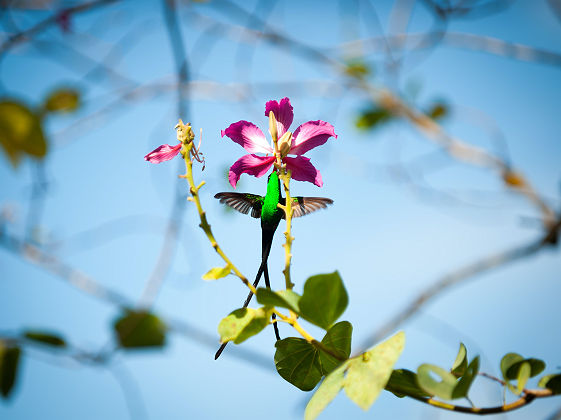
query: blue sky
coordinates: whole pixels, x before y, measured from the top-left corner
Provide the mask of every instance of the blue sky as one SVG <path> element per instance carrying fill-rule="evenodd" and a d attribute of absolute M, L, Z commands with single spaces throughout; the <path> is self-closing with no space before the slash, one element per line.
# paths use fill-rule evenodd
<path fill-rule="evenodd" d="M 522 222 L 538 214 L 526 201 L 505 189 L 496 173 L 452 161 L 405 122 L 394 122 L 365 134 L 353 124 L 367 97 L 347 88 L 331 69 L 261 41 L 251 53 L 231 36 L 205 36 L 205 21 L 189 10 L 240 26 L 247 22 L 211 3 L 181 7 L 182 30 L 193 80 L 237 84 L 256 83 L 248 101 L 239 101 L 226 91 L 214 99 L 195 89 L 184 120 L 202 130 L 206 169 L 195 178 L 207 180 L 201 198 L 219 243 L 248 278 L 257 270 L 260 251 L 259 224 L 254 219 L 224 211 L 212 197 L 216 192 L 232 190 L 225 177 L 226 168 L 246 152 L 220 134 L 220 130 L 243 118 L 266 130 L 265 101 L 289 96 L 295 111 L 293 128 L 304 121 L 321 119 L 334 124 L 338 138 L 307 154 L 321 171 L 325 185 L 320 189 L 308 183 L 293 183 L 293 194 L 331 197 L 336 203 L 328 210 L 294 221 L 293 279 L 299 292 L 307 276 L 340 270 L 351 300 L 343 318 L 354 323 L 353 348 L 357 350 L 366 338 L 435 279 L 472 261 L 539 237 L 541 231 Z M 98 60 L 115 50 L 125 54 L 109 67 L 140 83 L 173 80 L 173 63 L 160 5 L 149 2 L 126 2 L 72 19 L 74 34 L 64 34 L 56 27 L 41 36 L 42 42 L 13 49 L 0 65 L 2 95 L 37 105 L 54 86 L 77 86 L 84 94 L 84 106 L 76 114 L 51 117 L 47 123 L 51 147 L 45 165 L 49 188 L 39 229 L 44 241 L 62 241 L 66 246 L 51 249 L 59 258 L 137 302 L 157 260 L 177 185 L 182 162 L 150 165 L 142 157 L 160 143 L 175 143 L 176 97 L 174 91 L 121 103 L 101 119 L 85 119 L 112 100 L 120 86 L 106 79 L 84 80 L 91 65 L 74 54 L 46 47 L 62 43 Z M 180 419 L 300 418 L 308 396 L 278 377 L 273 365 L 273 332 L 266 331 L 242 344 L 270 361 L 269 367 L 237 359 L 230 347 L 219 361 L 212 360 L 215 347 L 172 333 L 164 350 L 119 352 L 111 369 L 81 365 L 31 349 L 24 352 L 17 386 L 11 399 L 0 404 L 0 417 L 14 419 L 43 418 L 121 419 L 130 415 L 117 378 L 132 376 L 136 385 L 124 387 L 145 401 L 132 407 L 133 417 Z M 559 210 L 561 69 L 547 64 L 523 61 L 441 45 L 430 52 L 408 53 L 397 81 L 384 71 L 383 53 L 369 57 L 376 67 L 372 82 L 391 85 L 402 93 L 416 85 L 415 106 L 423 107 L 440 98 L 449 103 L 452 113 L 442 124 L 453 135 L 494 152 L 505 148 L 481 121 L 494 121 L 508 147 L 508 160 L 523 172 L 554 208 Z M 561 258 L 553 248 L 534 257 L 469 280 L 425 306 L 415 319 L 403 325 L 408 345 L 397 365 L 414 370 L 423 361 L 445 366 L 453 361 L 460 340 L 465 342 L 471 355 L 482 355 L 482 371 L 497 374 L 500 357 L 510 351 L 545 359 L 550 370 L 560 370 L 559 306 Z M 120 314 L 114 306 L 91 297 L 3 249 L 0 253 L 0 330 L 12 332 L 33 326 L 61 332 L 70 342 L 95 352 L 112 340 L 111 323 Z M 185 203 L 181 230 L 168 275 L 153 308 L 165 317 L 181 319 L 213 335 L 221 318 L 240 305 L 247 291 L 233 276 L 213 283 L 201 281 L 202 274 L 220 263 L 200 230 L 193 206 Z M 271 26 L 311 45 L 329 47 L 356 37 L 378 36 L 387 28 L 392 2 L 375 2 L 381 26 L 356 16 L 346 4 L 290 1 L 277 3 L 269 13 Z M 498 15 L 450 22 L 447 28 L 560 52 L 561 24 L 545 1 L 518 2 Z M 384 393 L 369 412 L 363 412 L 341 394 L 319 418 L 459 418 L 460 414 L 443 412 Z M 35 164 L 27 160 L 16 171 L 0 156 L 0 206 L 14 208 L 15 219 L 7 231 L 23 236 Z M 387 165 L 408 162 L 430 154 L 423 167 L 435 169 L 418 181 L 424 190 L 391 178 Z M 508 419 L 543 418 L 560 406 L 559 400 L 549 399 L 508 415 Z M 472 400 L 483 406 L 500 402 L 500 391 L 480 378 L 473 388 Z M 282 235 L 277 235 L 269 261 L 274 288 L 282 288 Z M 430 18 L 422 4 L 415 4 L 409 30 L 416 33 L 430 28 Z M 329 91 L 282 87 L 279 82 L 335 82 Z M 264 194 L 265 180 L 243 176 L 237 190 Z M 45 15 L 17 12 L 13 17 L 24 26 Z M 242 2 L 245 10 L 254 10 L 254 2 Z M 292 332 L 282 327 L 283 337 Z"/>

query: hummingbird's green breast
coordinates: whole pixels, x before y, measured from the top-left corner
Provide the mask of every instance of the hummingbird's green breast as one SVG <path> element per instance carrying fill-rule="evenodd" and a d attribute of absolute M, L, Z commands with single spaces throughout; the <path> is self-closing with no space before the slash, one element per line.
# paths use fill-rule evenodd
<path fill-rule="evenodd" d="M 262 211 L 261 216 L 262 222 L 267 223 L 278 223 L 282 217 L 282 210 L 277 206 L 280 201 L 280 184 L 277 172 L 273 171 L 270 176 L 267 185 L 267 191 L 262 207 Z"/>

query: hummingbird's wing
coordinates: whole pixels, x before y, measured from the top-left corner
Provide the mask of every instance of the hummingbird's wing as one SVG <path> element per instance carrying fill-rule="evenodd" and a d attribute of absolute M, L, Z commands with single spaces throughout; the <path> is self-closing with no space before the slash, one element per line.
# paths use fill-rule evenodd
<path fill-rule="evenodd" d="M 304 216 L 317 210 L 324 209 L 329 205 L 333 204 L 333 200 L 328 198 L 316 197 L 302 197 L 292 197 L 292 206 L 293 212 L 292 217 L 294 218 Z M 282 218 L 285 218 L 284 214 Z"/>
<path fill-rule="evenodd" d="M 224 192 L 216 194 L 214 197 L 220 200 L 220 203 L 224 204 L 246 215 L 251 209 L 251 216 L 255 218 L 260 218 L 262 206 L 264 199 L 262 196 L 246 193 Z"/>

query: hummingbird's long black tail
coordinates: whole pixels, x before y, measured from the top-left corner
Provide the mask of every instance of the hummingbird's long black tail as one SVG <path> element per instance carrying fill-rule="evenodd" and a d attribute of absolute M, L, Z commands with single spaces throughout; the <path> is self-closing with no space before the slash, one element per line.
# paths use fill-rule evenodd
<path fill-rule="evenodd" d="M 270 283 L 267 263 L 272 243 L 272 240 L 276 229 L 276 225 L 274 230 L 262 229 L 262 260 L 253 284 L 253 288 L 257 288 L 262 275 L 264 274 L 266 287 L 270 288 Z M 215 355 L 215 361 L 221 355 L 228 343 L 226 342 L 221 345 Z M 250 291 L 242 307 L 246 308 L 249 304 L 253 296 L 253 292 Z M 280 340 L 280 336 L 277 323 L 275 321 L 273 324 L 275 335 L 277 340 Z M 273 321 L 276 317 L 273 313 Z"/>

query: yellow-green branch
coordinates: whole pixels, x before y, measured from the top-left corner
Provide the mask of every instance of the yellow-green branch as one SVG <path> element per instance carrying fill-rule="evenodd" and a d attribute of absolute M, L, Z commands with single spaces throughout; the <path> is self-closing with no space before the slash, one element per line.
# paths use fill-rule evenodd
<path fill-rule="evenodd" d="M 524 390 L 524 395 L 515 401 L 510 403 L 492 407 L 484 407 L 484 408 L 460 406 L 440 401 L 430 398 L 419 398 L 411 397 L 424 403 L 441 409 L 477 415 L 497 414 L 512 411 L 520 408 L 531 403 L 535 398 L 543 398 L 553 396 L 552 390 L 547 389 L 537 389 L 533 390 Z"/>
<path fill-rule="evenodd" d="M 218 244 L 212 232 L 211 227 L 207 220 L 205 213 L 200 202 L 199 191 L 205 183 L 204 181 L 196 186 L 193 176 L 191 155 L 193 152 L 193 139 L 192 130 L 189 125 L 185 126 L 181 120 L 177 126 L 178 132 L 178 138 L 182 143 L 181 153 L 184 159 L 186 167 L 186 174 L 180 176 L 186 179 L 190 187 L 190 195 L 189 200 L 195 203 L 199 215 L 200 221 L 199 225 L 206 235 L 212 246 L 218 254 L 231 269 L 254 294 L 256 289 L 231 261 Z M 194 152 L 198 155 L 198 149 Z"/>

